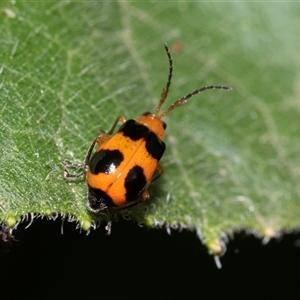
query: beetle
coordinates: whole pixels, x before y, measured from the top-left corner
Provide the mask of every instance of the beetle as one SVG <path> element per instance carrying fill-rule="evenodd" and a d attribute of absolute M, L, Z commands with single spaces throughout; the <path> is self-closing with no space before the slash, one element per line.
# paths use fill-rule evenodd
<path fill-rule="evenodd" d="M 92 213 L 97 213 L 112 208 L 112 214 L 106 228 L 108 236 L 111 231 L 111 225 L 114 214 L 120 210 L 129 208 L 144 202 L 150 198 L 148 191 L 149 185 L 163 174 L 164 171 L 159 162 L 166 148 L 164 141 L 165 136 L 166 124 L 163 120 L 171 111 L 184 104 L 193 96 L 201 92 L 211 89 L 215 89 L 232 90 L 230 86 L 216 85 L 205 86 L 190 93 L 174 102 L 167 110 L 161 113 L 160 110 L 168 95 L 173 73 L 173 61 L 167 44 L 163 44 L 165 49 L 169 64 L 169 69 L 167 82 L 161 93 L 160 100 L 158 105 L 153 113 L 147 112 L 135 119 L 126 120 L 125 116 L 119 116 L 114 123 L 112 127 L 107 133 L 102 132 L 94 139 L 89 148 L 83 163 L 74 163 L 67 160 L 64 161 L 65 168 L 63 176 L 67 179 L 72 179 L 85 176 L 88 190 L 87 197 L 88 201 L 87 206 Z M 73 168 L 81 169 L 79 173 L 72 174 L 67 170 Z M 120 123 L 123 125 L 115 132 L 116 127 Z"/>

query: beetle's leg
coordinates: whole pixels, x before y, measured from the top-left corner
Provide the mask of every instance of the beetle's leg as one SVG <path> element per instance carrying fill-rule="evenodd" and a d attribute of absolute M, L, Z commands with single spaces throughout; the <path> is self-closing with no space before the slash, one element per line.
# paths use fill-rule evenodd
<path fill-rule="evenodd" d="M 68 180 L 73 179 L 75 179 L 84 175 L 85 171 L 84 170 L 84 163 L 78 163 L 72 162 L 68 160 L 65 160 L 62 162 L 65 168 L 64 169 L 64 178 Z M 82 171 L 72 174 L 67 170 L 72 168 L 75 168 Z"/>
<path fill-rule="evenodd" d="M 91 156 L 93 149 L 95 145 L 101 137 L 101 136 L 106 135 L 102 133 L 96 137 L 91 144 L 86 155 L 85 159 L 83 163 L 76 163 L 65 160 L 63 162 L 64 167 L 65 165 L 64 174 L 64 178 L 68 180 L 77 178 L 85 175 L 87 170 L 87 166 Z M 72 174 L 67 170 L 71 168 L 74 168 L 81 169 L 81 171 L 77 173 Z"/>
<path fill-rule="evenodd" d="M 72 162 L 68 160 L 64 160 L 63 163 L 66 168 L 76 168 L 80 169 L 83 168 L 84 164 L 82 163 L 78 163 Z"/>
<path fill-rule="evenodd" d="M 109 130 L 107 134 L 110 135 L 112 135 L 118 123 L 121 122 L 123 125 L 126 121 L 126 120 L 124 116 L 119 116 L 114 123 L 111 129 Z"/>
<path fill-rule="evenodd" d="M 106 230 L 106 235 L 108 235 L 108 237 L 111 233 L 111 230 L 112 222 L 116 213 L 119 211 L 126 209 L 131 208 L 138 205 L 147 200 L 150 198 L 149 194 L 147 190 L 144 190 L 140 197 L 139 197 L 137 201 L 132 202 L 124 206 L 114 208 L 111 214 L 108 222 L 105 228 Z"/>
<path fill-rule="evenodd" d="M 64 178 L 68 180 L 73 179 L 75 179 L 84 175 L 85 173 L 84 164 L 82 163 L 73 163 L 69 161 L 64 160 L 63 163 L 65 167 L 64 172 Z M 75 168 L 83 170 L 77 173 L 72 174 L 67 170 L 71 168 Z"/>
<path fill-rule="evenodd" d="M 153 182 L 161 176 L 164 172 L 164 171 L 163 167 L 159 164 L 158 163 L 156 170 L 158 172 L 157 175 L 154 176 L 151 180 L 149 184 Z"/>
<path fill-rule="evenodd" d="M 84 163 L 85 172 L 86 172 L 87 166 L 92 154 L 92 152 L 96 143 L 101 144 L 101 139 L 102 137 L 106 137 L 106 134 L 102 133 L 100 133 L 93 141 L 90 146 L 88 150 L 85 158 Z"/>
<path fill-rule="evenodd" d="M 112 221 L 116 213 L 116 210 L 113 210 L 112 214 L 111 214 L 108 222 L 105 228 L 106 232 L 107 237 L 108 236 L 112 233 L 111 232 Z"/>

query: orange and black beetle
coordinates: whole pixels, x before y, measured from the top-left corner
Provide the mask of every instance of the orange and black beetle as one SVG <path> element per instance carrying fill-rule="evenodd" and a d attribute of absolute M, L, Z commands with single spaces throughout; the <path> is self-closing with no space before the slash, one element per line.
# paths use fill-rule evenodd
<path fill-rule="evenodd" d="M 163 173 L 163 168 L 158 164 L 165 150 L 165 143 L 163 142 L 165 135 L 166 124 L 162 120 L 167 114 L 176 108 L 186 103 L 189 98 L 203 91 L 210 89 L 218 89 L 231 90 L 231 87 L 218 85 L 205 86 L 190 93 L 176 101 L 164 112 L 160 114 L 160 109 L 167 97 L 171 83 L 173 68 L 172 58 L 167 45 L 164 45 L 169 62 L 169 70 L 168 79 L 166 85 L 162 91 L 160 101 L 154 113 L 147 112 L 135 119 L 126 120 L 123 116 L 119 116 L 108 133 L 100 133 L 93 141 L 88 150 L 87 154 L 83 163 L 73 163 L 69 161 L 64 161 L 66 168 L 63 175 L 67 179 L 77 178 L 85 175 L 88 188 L 88 208 L 91 212 L 96 213 L 109 208 L 113 208 L 113 214 L 118 210 L 128 208 L 136 205 L 149 199 L 148 186 Z M 70 174 L 67 168 L 75 168 L 82 169 L 80 173 Z M 123 124 L 115 134 L 114 132 L 116 127 L 119 122 Z M 111 220 L 106 227 L 109 235 L 111 227 Z M 97 144 L 96 150 L 93 154 L 93 148 Z"/>

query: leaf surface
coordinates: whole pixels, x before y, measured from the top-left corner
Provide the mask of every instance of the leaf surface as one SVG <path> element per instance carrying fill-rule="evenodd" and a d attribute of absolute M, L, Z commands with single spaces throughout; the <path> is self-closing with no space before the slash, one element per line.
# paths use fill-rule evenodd
<path fill-rule="evenodd" d="M 98 217 L 89 213 L 86 207 L 86 187 L 83 180 L 68 184 L 63 178 L 62 159 L 82 161 L 91 142 L 100 130 L 109 130 L 118 115 L 133 119 L 145 111 L 153 111 L 158 103 L 161 91 L 167 79 L 168 63 L 163 47 L 165 41 L 170 47 L 174 64 L 174 76 L 165 108 L 177 99 L 202 86 L 214 84 L 231 85 L 234 90 L 230 92 L 218 91 L 207 91 L 190 99 L 189 103 L 171 113 L 165 120 L 168 125 L 166 136 L 167 150 L 161 162 L 166 173 L 150 187 L 151 201 L 122 213 L 150 226 L 162 226 L 195 229 L 213 253 L 221 254 L 224 234 L 235 230 L 248 229 L 269 238 L 281 231 L 299 227 L 300 132 L 299 41 L 296 37 L 300 26 L 299 5 L 279 3 L 204 3 L 166 2 L 158 3 L 136 2 L 74 2 L 68 1 L 35 3 L 23 1 L 15 4 L 3 1 L 0 8 L 0 147 L 1 151 L 0 186 L 0 219 L 11 227 L 27 214 L 50 216 L 61 214 L 77 221 L 87 231 Z"/>

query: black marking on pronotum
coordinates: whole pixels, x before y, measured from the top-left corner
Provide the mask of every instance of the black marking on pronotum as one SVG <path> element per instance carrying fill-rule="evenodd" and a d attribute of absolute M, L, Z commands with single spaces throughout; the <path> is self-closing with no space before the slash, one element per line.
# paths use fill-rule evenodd
<path fill-rule="evenodd" d="M 129 171 L 125 179 L 125 181 L 124 185 L 126 190 L 126 200 L 128 201 L 132 201 L 136 200 L 145 187 L 147 183 L 146 178 L 143 171 L 143 168 L 137 165 L 136 165 Z"/>
<path fill-rule="evenodd" d="M 96 188 L 93 188 L 89 186 L 88 193 L 88 203 L 90 210 L 94 212 L 98 212 L 103 210 L 107 208 L 115 206 L 115 205 L 111 197 L 106 194 L 105 192 L 100 189 Z"/>
<path fill-rule="evenodd" d="M 145 145 L 148 152 L 152 157 L 158 161 L 160 160 L 165 150 L 165 143 L 157 137 L 157 135 L 153 132 L 149 132 L 149 133 L 145 140 L 146 140 L 146 145 Z"/>
<path fill-rule="evenodd" d="M 131 119 L 131 120 L 126 121 L 121 127 L 118 132 L 122 132 L 124 137 L 129 137 L 131 140 L 136 141 L 142 138 L 145 138 L 149 133 L 149 129 L 145 126 Z"/>
<path fill-rule="evenodd" d="M 91 159 L 89 163 L 89 167 L 92 174 L 104 173 L 107 174 L 113 173 L 121 163 L 123 161 L 124 157 L 122 153 L 118 150 L 99 150 L 101 151 L 95 153 Z"/>

